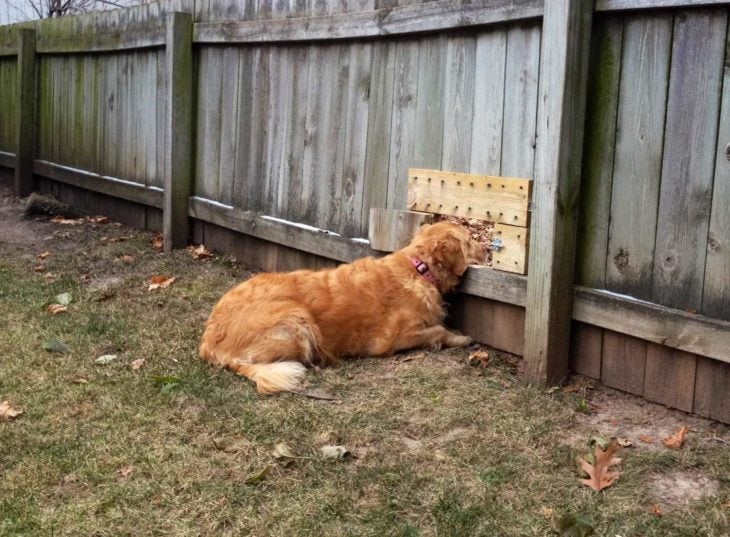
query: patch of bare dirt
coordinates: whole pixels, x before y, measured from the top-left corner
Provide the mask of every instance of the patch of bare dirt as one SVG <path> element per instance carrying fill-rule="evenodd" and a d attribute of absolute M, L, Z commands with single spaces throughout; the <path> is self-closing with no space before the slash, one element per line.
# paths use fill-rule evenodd
<path fill-rule="evenodd" d="M 683 507 L 703 499 L 716 496 L 719 490 L 719 481 L 710 478 L 699 471 L 680 471 L 682 470 L 653 475 L 649 478 L 648 483 L 654 503 L 658 504 L 664 511 L 674 508 Z"/>
<path fill-rule="evenodd" d="M 727 428 L 715 422 L 647 401 L 642 398 L 598 384 L 591 383 L 591 388 L 586 391 L 586 397 L 591 410 L 587 413 L 577 415 L 576 422 L 577 428 L 569 434 L 570 444 L 577 446 L 584 444 L 586 439 L 585 430 L 607 437 L 616 437 L 625 438 L 631 441 L 633 449 L 664 450 L 663 440 L 683 426 L 690 428 L 686 441 L 689 445 L 698 446 L 705 444 L 727 444 L 730 450 L 730 434 Z"/>

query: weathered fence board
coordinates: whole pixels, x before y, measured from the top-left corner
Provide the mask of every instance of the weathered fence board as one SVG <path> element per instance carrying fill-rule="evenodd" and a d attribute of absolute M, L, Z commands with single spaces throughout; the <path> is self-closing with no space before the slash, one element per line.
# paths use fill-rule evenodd
<path fill-rule="evenodd" d="M 638 339 L 608 330 L 605 330 L 603 335 L 602 364 L 600 381 L 607 385 L 638 395 L 644 395 L 644 379 L 646 359 L 646 348 L 648 344 L 645 340 Z"/>
<path fill-rule="evenodd" d="M 414 151 L 418 136 L 416 130 L 416 99 L 418 88 L 419 42 L 414 40 L 406 40 L 396 42 L 394 72 L 394 81 L 390 143 L 389 155 L 388 188 L 386 207 L 399 210 L 405 206 L 407 195 L 407 183 L 401 179 L 407 175 L 407 171 L 413 160 Z"/>
<path fill-rule="evenodd" d="M 541 32 L 539 26 L 531 25 L 518 25 L 509 29 L 507 33 L 507 42 L 505 80 L 505 88 L 500 175 L 512 177 L 533 177 L 535 152 L 538 91 L 538 80 Z"/>
<path fill-rule="evenodd" d="M 730 199 L 730 32 L 727 41 L 724 69 L 723 90 L 718 133 L 715 156 L 715 166 L 711 213 L 707 246 L 707 257 L 704 274 L 703 298 L 701 314 L 730 321 L 730 212 L 727 207 Z"/>
<path fill-rule="evenodd" d="M 542 0 L 479 0 L 460 4 L 456 11 L 452 0 L 439 0 L 430 2 L 381 8 L 381 10 L 338 13 L 302 18 L 271 19 L 259 14 L 259 19 L 233 22 L 202 22 L 195 25 L 195 42 L 208 43 L 248 43 L 350 39 L 435 31 L 535 18 L 542 15 Z M 348 4 L 342 3 L 343 8 Z"/>
<path fill-rule="evenodd" d="M 367 220 L 370 207 L 386 207 L 387 197 L 388 171 L 390 154 L 390 133 L 392 114 L 392 106 L 394 91 L 394 71 L 391 67 L 394 61 L 395 53 L 395 43 L 389 41 L 373 43 L 372 67 L 369 96 L 368 136 L 367 141 L 365 171 L 365 187 L 362 216 L 363 221 Z"/>
<path fill-rule="evenodd" d="M 364 236 L 362 213 L 365 184 L 365 171 L 368 130 L 370 70 L 372 59 L 372 46 L 367 43 L 357 43 L 350 48 L 350 70 L 347 88 L 347 111 L 344 138 L 345 142 L 342 181 L 342 196 L 340 204 L 340 232 L 346 236 Z M 296 153 L 287 154 L 287 163 L 296 160 Z"/>
<path fill-rule="evenodd" d="M 475 73 L 473 67 L 475 62 L 476 44 L 475 38 L 471 36 L 452 36 L 447 43 L 445 73 L 444 122 L 442 157 L 442 169 L 453 171 L 468 171 L 470 164 L 471 137 L 473 126 L 474 77 Z"/>
<path fill-rule="evenodd" d="M 0 150 L 12 153 L 16 151 L 16 136 L 15 127 L 17 123 L 18 112 L 16 86 L 17 84 L 17 56 L 9 56 L 7 57 L 0 57 Z"/>
<path fill-rule="evenodd" d="M 627 21 L 624 31 L 624 42 L 616 134 L 610 226 L 606 275 L 606 288 L 647 300 L 651 297 L 656 219 L 661 172 L 662 144 L 672 31 L 672 15 L 652 15 Z"/>
<path fill-rule="evenodd" d="M 725 10 L 704 10 L 697 12 L 686 12 L 676 17 L 675 22 L 662 169 L 662 182 L 658 214 L 652 298 L 659 303 L 672 307 L 701 309 L 702 291 L 711 201 L 719 102 L 722 78 L 721 66 L 724 58 L 727 27 L 727 14 Z"/>
<path fill-rule="evenodd" d="M 418 89 L 416 99 L 416 117 L 415 134 L 417 141 L 415 145 L 412 166 L 434 169 L 441 168 L 441 157 L 443 144 L 444 106 L 446 47 L 447 36 L 442 35 L 437 37 L 422 39 L 419 48 Z"/>
<path fill-rule="evenodd" d="M 644 395 L 651 400 L 686 411 L 691 412 L 693 405 L 697 359 L 695 355 L 677 350 L 669 350 L 662 346 L 650 343 L 647 345 L 644 386 Z"/>
<path fill-rule="evenodd" d="M 471 158 L 469 170 L 472 173 L 492 175 L 500 175 L 505 84 L 506 40 L 506 29 L 496 29 L 478 36 L 476 44 L 473 119 L 471 142 Z"/>
<path fill-rule="evenodd" d="M 624 21 L 619 17 L 594 20 L 591 54 L 592 60 L 589 66 L 588 98 L 586 114 L 586 127 L 581 185 L 581 202 L 580 211 L 581 225 L 578 230 L 576 261 L 576 283 L 590 287 L 603 288 L 606 282 L 606 255 L 608 248 L 612 182 L 613 176 L 620 72 L 622 68 L 622 44 L 624 33 Z"/>

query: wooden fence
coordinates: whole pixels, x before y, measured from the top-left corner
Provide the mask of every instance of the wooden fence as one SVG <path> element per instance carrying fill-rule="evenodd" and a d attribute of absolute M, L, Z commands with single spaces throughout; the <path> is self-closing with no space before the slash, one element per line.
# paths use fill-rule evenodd
<path fill-rule="evenodd" d="M 193 239 L 238 252 L 241 258 L 270 270 L 329 265 L 372 253 L 366 240 L 370 207 L 405 208 L 408 167 L 535 178 L 528 277 L 472 267 L 452 312 L 456 323 L 479 340 L 523 356 L 527 378 L 553 383 L 563 377 L 568 367 L 616 387 L 682 409 L 730 422 L 730 149 L 730 67 L 727 2 L 679 0 L 567 0 L 563 2 L 487 0 L 416 3 L 407 0 L 283 1 L 166 0 L 155 4 L 79 17 L 0 27 L 0 169 L 15 169 L 15 183 L 21 194 L 37 187 L 90 210 L 106 212 L 137 226 L 164 230 L 170 246 Z"/>

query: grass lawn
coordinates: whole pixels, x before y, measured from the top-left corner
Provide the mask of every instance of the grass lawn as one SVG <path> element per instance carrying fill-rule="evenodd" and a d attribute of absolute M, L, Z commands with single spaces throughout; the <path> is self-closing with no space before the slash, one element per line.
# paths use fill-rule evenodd
<path fill-rule="evenodd" d="M 464 536 L 587 535 L 589 525 L 599 536 L 730 536 L 730 436 L 728 428 L 580 381 L 568 390 L 549 390 L 518 383 L 514 358 L 489 349 L 489 363 L 475 368 L 466 363 L 470 350 L 407 353 L 392 358 L 352 360 L 308 375 L 309 390 L 333 396 L 335 401 L 293 394 L 260 397 L 251 383 L 200 361 L 195 354 L 205 318 L 221 293 L 251 274 L 242 263 L 223 255 L 195 261 L 188 250 L 162 255 L 152 247 L 152 234 L 110 224 L 66 225 L 20 219 L 17 201 L 5 193 L 0 211 L 0 399 L 25 412 L 13 420 L 0 420 L 0 536 L 230 535 L 235 536 Z M 575 458 L 589 453 L 590 436 L 627 436 L 635 446 L 622 449 L 622 475 L 613 486 L 598 493 L 580 484 Z M 691 427 L 685 445 L 677 451 L 664 448 L 660 439 L 680 425 Z M 72 295 L 67 312 L 51 315 L 45 310 L 61 292 Z M 351 453 L 342 460 L 323 459 L 321 446 L 342 445 Z M 166 274 L 178 278 L 169 288 L 148 291 L 149 277 Z M 53 338 L 66 344 L 70 353 L 47 352 L 43 345 Z M 272 454 L 284 442 L 298 458 L 282 460 Z M 117 355 L 109 364 L 95 363 L 103 355 Z M 572 516 L 585 522 L 571 525 Z"/>

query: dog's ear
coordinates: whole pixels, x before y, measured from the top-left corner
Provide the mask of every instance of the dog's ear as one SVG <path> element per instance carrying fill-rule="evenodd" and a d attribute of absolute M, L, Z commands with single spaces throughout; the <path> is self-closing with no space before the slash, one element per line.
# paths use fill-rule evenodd
<path fill-rule="evenodd" d="M 440 239 L 434 239 L 431 244 L 431 250 L 436 263 L 455 275 L 462 276 L 467 268 L 467 255 L 462 241 L 455 235 L 450 233 Z"/>

